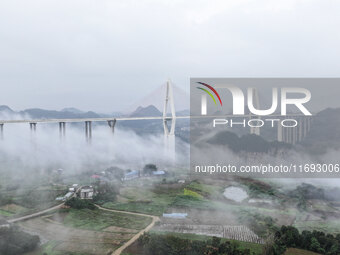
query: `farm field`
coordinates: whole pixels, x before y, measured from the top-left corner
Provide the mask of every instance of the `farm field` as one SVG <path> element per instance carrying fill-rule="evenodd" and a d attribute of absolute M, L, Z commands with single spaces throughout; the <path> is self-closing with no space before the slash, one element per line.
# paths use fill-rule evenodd
<path fill-rule="evenodd" d="M 155 228 L 155 230 L 164 231 L 162 232 L 182 233 L 196 234 L 201 235 L 221 237 L 230 240 L 235 240 L 252 243 L 263 243 L 263 240 L 247 227 L 242 225 L 238 226 L 222 225 L 205 225 L 173 224 L 161 224 Z"/>
<path fill-rule="evenodd" d="M 40 185 L 32 184 L 32 185 L 18 189 L 16 187 L 8 188 L 10 190 L 4 189 L 5 188 L 0 189 L 1 196 L 0 197 L 0 216 L 2 216 L 6 219 L 15 218 L 21 216 L 26 215 L 52 207 L 58 204 L 55 198 L 66 193 L 65 186 L 44 185 Z"/>
<path fill-rule="evenodd" d="M 0 207 L 0 215 L 7 216 L 11 216 L 15 215 L 22 214 L 28 211 L 28 209 L 22 206 L 13 203 L 11 204 L 7 204 Z"/>
<path fill-rule="evenodd" d="M 160 231 L 156 231 L 152 230 L 151 232 L 150 230 L 150 234 L 163 235 L 169 235 L 183 239 L 202 241 L 212 240 L 211 239 L 213 238 L 210 236 L 193 234 L 169 232 Z M 241 249 L 241 250 L 248 249 L 258 255 L 262 254 L 262 249 L 263 245 L 261 244 L 252 243 L 234 240 L 227 239 L 225 238 L 221 238 L 222 241 L 229 241 L 238 245 Z M 121 254 L 125 255 L 134 254 L 139 254 L 138 252 L 136 253 L 136 243 L 135 243 L 125 251 L 126 252 Z"/>
<path fill-rule="evenodd" d="M 248 200 L 241 202 L 230 201 L 223 196 L 223 190 L 231 184 L 235 185 L 235 182 L 223 181 L 213 185 L 208 181 L 200 180 L 198 181 L 193 181 L 180 185 L 176 182 L 173 183 L 153 184 L 144 183 L 142 186 L 135 183 L 130 183 L 121 188 L 118 201 L 103 203 L 101 206 L 106 208 L 147 214 L 160 216 L 164 213 L 178 212 L 187 213 L 187 218 L 179 220 L 161 217 L 161 223 L 166 224 L 209 225 L 213 224 L 237 226 L 242 225 L 249 228 L 262 237 L 266 232 L 266 228 L 274 228 L 274 225 L 290 225 L 295 221 L 296 209 L 288 207 L 284 209 L 277 207 L 276 203 L 270 204 L 254 204 L 248 203 Z M 277 199 L 277 197 L 273 196 L 268 184 L 264 192 L 259 187 L 257 193 L 261 194 L 264 193 L 267 199 Z M 248 186 L 240 184 L 246 191 Z M 264 215 L 260 219 L 255 215 Z M 258 187 L 251 183 L 253 189 Z M 270 218 L 273 222 L 267 224 L 266 221 L 270 222 Z"/>
<path fill-rule="evenodd" d="M 65 255 L 72 254 L 101 255 L 113 251 L 130 239 L 141 229 L 147 226 L 152 221 L 148 217 L 103 211 L 98 209 L 94 210 L 88 210 L 62 209 L 57 212 L 52 214 L 22 222 L 18 224 L 28 232 L 38 234 L 44 244 L 39 250 L 29 255 L 38 255 L 46 253 L 50 255 Z"/>
<path fill-rule="evenodd" d="M 153 215 L 158 216 L 162 215 L 166 210 L 174 201 L 177 195 L 181 192 L 181 188 L 174 188 L 168 189 L 156 188 L 149 184 L 142 187 L 129 186 L 123 187 L 120 191 L 120 196 L 118 202 L 108 202 L 101 205 L 106 208 L 135 212 L 149 214 Z"/>
<path fill-rule="evenodd" d="M 309 251 L 293 248 L 288 248 L 285 253 L 285 255 L 318 255 L 320 254 L 316 253 Z"/>
<path fill-rule="evenodd" d="M 340 220 L 335 219 L 329 220 L 324 220 L 320 219 L 322 220 L 308 221 L 300 221 L 296 222 L 293 226 L 294 226 L 301 231 L 306 230 L 312 231 L 315 230 L 325 232 L 325 233 L 340 234 Z"/>
<path fill-rule="evenodd" d="M 105 211 L 97 209 L 95 210 L 83 209 L 79 210 L 75 209 L 62 209 L 57 213 L 48 217 L 55 221 L 63 224 L 68 227 L 85 229 L 99 231 L 103 230 L 108 227 L 113 226 L 124 228 L 129 228 L 133 229 L 140 230 L 144 228 L 151 223 L 151 218 L 147 217 L 122 213 Z"/>

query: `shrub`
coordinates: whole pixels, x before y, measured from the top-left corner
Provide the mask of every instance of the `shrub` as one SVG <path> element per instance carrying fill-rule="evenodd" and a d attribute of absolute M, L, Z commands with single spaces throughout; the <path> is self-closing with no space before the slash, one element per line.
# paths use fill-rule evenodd
<path fill-rule="evenodd" d="M 74 198 L 72 198 L 66 202 L 65 201 L 65 205 L 72 207 L 70 208 L 79 209 L 89 209 L 93 210 L 97 208 L 96 207 L 92 201 L 85 199 L 81 199 L 73 197 Z"/>
<path fill-rule="evenodd" d="M 186 196 L 190 196 L 198 199 L 202 199 L 203 197 L 203 196 L 196 192 L 188 189 L 184 189 L 184 195 Z"/>

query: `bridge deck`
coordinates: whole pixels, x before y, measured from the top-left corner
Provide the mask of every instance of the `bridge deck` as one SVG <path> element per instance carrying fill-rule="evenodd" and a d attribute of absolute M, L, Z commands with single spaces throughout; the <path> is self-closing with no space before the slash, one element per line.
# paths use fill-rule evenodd
<path fill-rule="evenodd" d="M 115 120 L 120 121 L 135 120 L 170 120 L 174 119 L 170 116 L 163 118 L 163 116 L 158 117 L 117 117 L 101 118 L 89 118 L 67 119 L 33 119 L 11 120 L 0 120 L 0 124 L 11 123 L 47 123 L 68 122 L 79 122 L 92 121 L 96 122 L 105 121 Z M 302 114 L 290 114 L 285 116 L 279 115 L 258 116 L 258 115 L 247 114 L 245 115 L 217 115 L 211 116 L 213 115 L 190 116 L 176 116 L 175 119 L 204 118 L 223 118 L 228 117 L 228 118 L 232 117 L 241 118 L 239 117 L 248 118 L 257 118 L 286 117 L 312 117 L 310 116 L 306 116 Z"/>
<path fill-rule="evenodd" d="M 94 118 L 87 118 L 65 119 L 32 119 L 10 120 L 0 120 L 0 124 L 11 123 L 48 123 L 69 122 L 83 122 L 88 121 L 97 122 L 110 121 L 114 120 L 118 121 L 141 120 L 170 120 L 174 119 L 170 116 L 163 118 L 163 116 L 158 117 L 116 117 Z M 216 118 L 233 117 L 256 118 L 261 118 L 268 117 L 266 118 L 275 117 L 310 117 L 300 114 L 290 114 L 285 116 L 279 115 L 273 115 L 263 116 L 251 115 L 226 115 L 212 116 L 208 115 L 202 116 L 176 116 L 175 119 L 179 119 L 200 118 Z"/>
<path fill-rule="evenodd" d="M 32 119 L 12 120 L 0 120 L 0 124 L 11 123 L 47 123 L 68 122 L 83 122 L 88 121 L 99 122 L 115 120 L 119 121 L 136 120 L 161 120 L 164 118 L 162 117 L 116 117 L 118 118 L 112 117 L 108 117 L 110 118 L 86 118 L 66 119 Z M 183 118 L 190 118 L 190 116 L 179 116 L 178 119 Z M 173 118 L 171 117 L 167 117 L 164 119 L 168 119 L 169 120 Z"/>

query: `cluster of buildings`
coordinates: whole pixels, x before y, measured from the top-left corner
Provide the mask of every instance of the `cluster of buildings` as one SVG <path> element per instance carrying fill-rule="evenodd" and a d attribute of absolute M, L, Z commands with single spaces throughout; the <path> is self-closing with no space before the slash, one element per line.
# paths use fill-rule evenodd
<path fill-rule="evenodd" d="M 133 179 L 140 178 L 142 176 L 146 176 L 144 175 L 142 175 L 140 170 L 133 170 L 131 171 L 127 171 L 122 179 L 122 181 L 132 180 Z M 156 171 L 152 171 L 151 175 L 146 175 L 148 176 L 165 176 L 166 174 L 166 172 L 162 170 L 158 170 Z"/>
<path fill-rule="evenodd" d="M 95 195 L 94 188 L 91 186 L 80 186 L 77 184 L 73 184 L 72 187 L 69 188 L 68 193 L 61 197 L 57 197 L 56 200 L 59 201 L 65 201 L 73 197 L 77 197 L 81 199 L 93 199 L 94 193 Z"/>
<path fill-rule="evenodd" d="M 126 181 L 138 178 L 144 177 L 161 176 L 165 176 L 166 174 L 166 172 L 162 170 L 153 171 L 149 174 L 143 174 L 142 171 L 138 170 L 126 170 L 122 176 L 121 181 Z M 98 180 L 101 183 L 110 182 L 110 178 L 109 177 L 111 173 L 107 173 L 106 171 L 102 171 L 104 172 L 94 174 L 90 177 L 93 179 L 94 179 Z"/>
<path fill-rule="evenodd" d="M 63 196 L 55 198 L 58 201 L 66 201 L 73 197 L 77 197 L 81 199 L 92 199 L 95 194 L 94 187 L 89 185 L 81 186 L 77 184 L 73 184 L 68 190 L 68 192 Z M 166 171 L 160 170 L 151 171 L 150 173 L 146 174 L 139 170 L 127 170 L 122 173 L 121 181 L 126 181 L 138 178 L 145 177 L 159 177 L 166 176 Z M 101 183 L 106 183 L 111 182 L 113 178 L 112 176 L 112 172 L 108 171 L 102 171 L 102 172 L 94 174 L 91 177 L 92 179 L 97 180 Z M 58 169 L 58 172 L 62 173 L 62 169 Z"/>

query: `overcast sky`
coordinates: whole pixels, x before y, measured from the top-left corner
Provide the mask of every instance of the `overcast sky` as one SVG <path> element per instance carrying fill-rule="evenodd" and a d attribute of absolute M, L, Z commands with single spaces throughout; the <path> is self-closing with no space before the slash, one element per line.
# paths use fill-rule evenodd
<path fill-rule="evenodd" d="M 5 104 L 17 110 L 35 107 L 51 109 L 59 109 L 72 106 L 85 110 L 108 112 L 123 110 L 162 84 L 169 76 L 177 86 L 189 92 L 189 77 L 338 77 L 340 73 L 340 16 L 340 1 L 288 0 L 273 1 L 249 0 L 209 0 L 205 1 L 195 0 L 184 1 L 180 0 L 125 0 L 119 1 L 89 0 L 0 0 L 0 105 Z"/>

